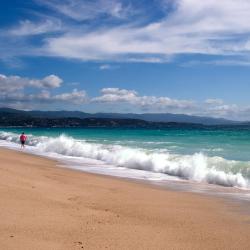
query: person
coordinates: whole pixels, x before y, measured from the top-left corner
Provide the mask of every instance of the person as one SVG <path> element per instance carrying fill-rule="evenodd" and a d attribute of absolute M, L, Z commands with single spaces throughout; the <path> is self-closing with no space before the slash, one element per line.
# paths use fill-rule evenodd
<path fill-rule="evenodd" d="M 21 133 L 20 138 L 21 148 L 24 148 L 25 147 L 25 143 L 27 139 L 27 137 L 24 133 L 23 131 L 22 134 Z"/>

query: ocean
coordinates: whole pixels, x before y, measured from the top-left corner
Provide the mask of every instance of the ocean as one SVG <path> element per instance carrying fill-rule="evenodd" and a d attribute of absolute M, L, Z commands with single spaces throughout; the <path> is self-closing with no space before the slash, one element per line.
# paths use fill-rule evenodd
<path fill-rule="evenodd" d="M 25 150 L 31 153 L 42 155 L 58 159 L 65 163 L 69 167 L 89 172 L 143 180 L 148 180 L 152 182 L 182 182 L 196 184 L 208 184 L 245 190 L 250 190 L 250 127 L 208 127 L 204 128 L 176 129 L 172 128 L 159 130 L 137 129 L 66 128 L 0 128 L 0 146 L 3 146 L 20 150 L 19 139 L 20 133 L 24 131 L 28 136 L 27 146 Z"/>

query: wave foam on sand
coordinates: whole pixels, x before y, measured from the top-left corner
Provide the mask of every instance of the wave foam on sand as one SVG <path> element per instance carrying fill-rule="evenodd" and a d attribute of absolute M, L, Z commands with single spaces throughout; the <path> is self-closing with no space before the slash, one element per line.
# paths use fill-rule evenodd
<path fill-rule="evenodd" d="M 250 183 L 249 179 L 250 171 L 250 162 L 244 162 L 228 160 L 221 157 L 210 157 L 198 152 L 192 155 L 182 155 L 165 152 L 163 153 L 151 152 L 141 148 L 134 148 L 116 145 L 111 145 L 95 143 L 90 143 L 83 140 L 77 140 L 71 137 L 65 135 L 61 135 L 58 137 L 49 137 L 29 135 L 28 145 L 32 146 L 36 151 L 44 153 L 56 153 L 65 156 L 75 157 L 79 159 L 84 158 L 88 158 L 101 161 L 114 166 L 147 171 L 155 173 L 160 173 L 198 182 L 202 182 L 230 187 L 250 188 Z M 11 132 L 0 132 L 0 139 L 12 143 L 19 143 L 19 135 Z"/>

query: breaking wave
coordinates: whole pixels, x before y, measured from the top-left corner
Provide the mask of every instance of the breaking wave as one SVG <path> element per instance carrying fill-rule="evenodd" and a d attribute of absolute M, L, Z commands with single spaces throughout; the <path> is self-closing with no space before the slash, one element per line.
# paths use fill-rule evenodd
<path fill-rule="evenodd" d="M 47 137 L 30 135 L 27 144 L 33 147 L 40 152 L 45 153 L 55 153 L 67 156 L 89 158 L 99 160 L 117 167 L 124 167 L 130 169 L 136 169 L 149 171 L 157 173 L 163 173 L 168 175 L 175 176 L 189 180 L 214 184 L 230 187 L 250 188 L 250 162 L 237 161 L 227 160 L 221 157 L 209 157 L 202 153 L 196 153 L 192 155 L 186 155 L 174 154 L 166 152 L 152 152 L 139 148 L 134 148 L 116 145 L 112 145 L 93 143 L 87 142 L 83 140 L 77 140 L 71 137 L 64 135 L 57 137 Z M 0 140 L 4 140 L 10 142 L 19 143 L 19 137 L 17 134 L 8 132 L 0 132 Z"/>

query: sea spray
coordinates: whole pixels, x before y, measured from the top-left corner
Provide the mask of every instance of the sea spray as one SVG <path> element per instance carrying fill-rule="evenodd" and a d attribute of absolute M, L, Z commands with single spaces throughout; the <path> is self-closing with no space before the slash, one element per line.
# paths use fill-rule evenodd
<path fill-rule="evenodd" d="M 130 169 L 137 169 L 149 171 L 157 173 L 162 173 L 173 176 L 177 176 L 185 179 L 199 182 L 203 182 L 231 187 L 236 186 L 234 187 L 250 188 L 248 176 L 244 176 L 244 173 L 248 173 L 250 170 L 250 162 L 243 162 L 227 160 L 221 157 L 209 157 L 202 153 L 197 153 L 190 155 L 173 154 L 166 151 L 164 153 L 160 152 L 153 152 L 140 148 L 134 148 L 117 145 L 110 145 L 98 143 L 91 143 L 83 140 L 79 140 L 63 135 L 56 137 L 35 136 L 29 135 L 28 145 L 32 146 L 41 152 L 56 153 L 65 156 L 69 156 L 81 158 L 89 158 L 99 160 L 117 167 L 124 167 Z M 0 132 L 0 139 L 16 143 L 20 142 L 18 134 L 7 132 Z M 244 168 L 238 168 L 236 167 L 244 163 Z"/>

